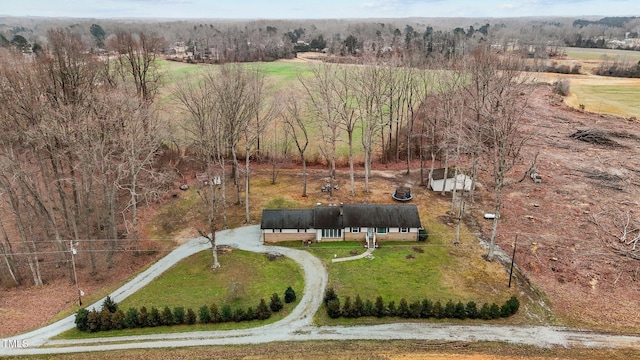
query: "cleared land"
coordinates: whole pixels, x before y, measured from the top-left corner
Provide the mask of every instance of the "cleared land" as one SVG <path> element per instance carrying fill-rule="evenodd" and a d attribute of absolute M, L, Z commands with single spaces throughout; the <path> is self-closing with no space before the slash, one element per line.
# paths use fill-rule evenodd
<path fill-rule="evenodd" d="M 538 153 L 536 168 L 542 176 L 542 183 L 536 184 L 528 179 L 509 188 L 505 196 L 504 210 L 498 240 L 507 250 L 518 233 L 518 250 L 516 261 L 537 286 L 548 295 L 549 303 L 557 316 L 567 325 L 633 333 L 640 333 L 640 319 L 637 315 L 639 283 L 635 274 L 639 261 L 616 254 L 613 250 L 614 239 L 593 222 L 593 214 L 603 213 L 613 216 L 616 209 L 634 214 L 638 207 L 637 199 L 640 195 L 640 177 L 636 169 L 640 159 L 640 121 L 579 111 L 566 107 L 562 98 L 552 93 L 551 87 L 541 86 L 532 94 L 525 117 L 527 125 L 536 134 L 523 152 L 524 159 L 531 159 Z M 611 146 L 593 144 L 570 138 L 577 130 L 593 129 L 622 136 L 612 138 L 617 145 Z M 483 206 L 488 209 L 491 203 L 484 199 L 473 213 L 480 219 Z M 489 233 L 488 225 L 479 222 L 485 234 Z M 513 174 L 522 174 L 527 169 L 523 166 Z"/>

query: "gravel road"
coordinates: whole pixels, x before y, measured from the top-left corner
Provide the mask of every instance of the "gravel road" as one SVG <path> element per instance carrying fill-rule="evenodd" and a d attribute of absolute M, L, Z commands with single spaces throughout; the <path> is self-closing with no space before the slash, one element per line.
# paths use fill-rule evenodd
<path fill-rule="evenodd" d="M 640 337 L 634 336 L 612 335 L 558 327 L 528 326 L 499 326 L 483 325 L 475 326 L 420 323 L 401 323 L 360 326 L 312 326 L 312 319 L 321 304 L 328 277 L 327 271 L 321 261 L 306 251 L 274 246 L 265 246 L 261 243 L 259 226 L 249 226 L 218 232 L 217 239 L 218 245 L 228 245 L 238 249 L 262 253 L 269 252 L 279 253 L 291 258 L 301 266 L 304 272 L 305 284 L 304 294 L 298 306 L 285 319 L 259 328 L 227 331 L 208 331 L 168 334 L 158 334 L 90 339 L 62 340 L 49 340 L 54 336 L 74 327 L 75 314 L 46 327 L 8 339 L 0 339 L 0 355 L 23 355 L 69 353 L 96 351 L 216 345 L 255 344 L 280 341 L 333 340 L 414 340 L 437 341 L 490 341 L 532 345 L 540 347 L 555 347 L 631 348 L 640 350 Z M 119 302 L 141 288 L 182 259 L 210 247 L 208 241 L 201 239 L 190 239 L 128 283 L 111 294 L 112 299 Z M 103 299 L 89 307 L 100 307 Z"/>

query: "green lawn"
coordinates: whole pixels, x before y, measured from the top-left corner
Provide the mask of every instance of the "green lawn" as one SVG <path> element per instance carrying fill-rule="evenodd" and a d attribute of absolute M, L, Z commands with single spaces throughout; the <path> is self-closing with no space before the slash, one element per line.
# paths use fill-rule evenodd
<path fill-rule="evenodd" d="M 123 309 L 143 306 L 149 307 L 179 306 L 197 308 L 205 304 L 209 305 L 215 302 L 219 307 L 224 304 L 230 304 L 233 308 L 240 307 L 246 308 L 250 306 L 255 308 L 262 297 L 268 301 L 272 293 L 276 292 L 282 295 L 287 286 L 292 286 L 301 297 L 304 286 L 301 270 L 293 260 L 285 258 L 279 258 L 274 261 L 269 260 L 266 255 L 236 250 L 219 254 L 219 260 L 222 266 L 214 271 L 210 270 L 211 258 L 211 251 L 204 251 L 194 255 L 182 261 L 141 290 L 123 301 L 120 305 Z M 236 291 L 231 289 L 235 286 L 240 289 Z"/>
<path fill-rule="evenodd" d="M 305 207 L 298 202 L 290 199 L 286 199 L 282 196 L 278 196 L 268 201 L 263 207 L 267 209 L 293 209 L 302 208 Z"/>
<path fill-rule="evenodd" d="M 359 294 L 362 298 L 374 301 L 377 296 L 381 296 L 388 301 L 393 300 L 397 303 L 401 298 L 412 299 L 421 299 L 425 297 L 432 299 L 447 298 L 455 296 L 444 282 L 439 270 L 447 266 L 450 260 L 446 253 L 446 248 L 441 246 L 430 246 L 412 242 L 410 243 L 382 243 L 381 247 L 373 253 L 374 259 L 362 259 L 348 262 L 330 263 L 329 267 L 329 287 L 333 287 L 340 297 L 350 296 L 354 298 Z M 339 257 L 349 256 L 351 251 L 359 253 L 365 251 L 360 243 L 344 243 L 344 246 L 332 246 L 313 248 L 310 251 L 328 263 L 335 254 Z"/>
<path fill-rule="evenodd" d="M 156 307 L 161 310 L 167 305 L 172 309 L 179 306 L 193 309 L 196 313 L 201 306 L 216 303 L 220 309 L 224 304 L 229 304 L 234 309 L 251 307 L 256 308 L 261 298 L 268 302 L 272 293 L 279 293 L 281 300 L 288 285 L 296 291 L 297 301 L 286 305 L 284 309 L 267 320 L 248 322 L 148 328 L 92 333 L 85 333 L 74 330 L 63 333 L 59 338 L 77 338 L 117 336 L 139 334 L 179 332 L 216 329 L 218 330 L 254 327 L 277 321 L 287 315 L 297 304 L 303 295 L 304 284 L 302 272 L 298 265 L 291 259 L 280 257 L 271 261 L 266 255 L 237 250 L 219 254 L 219 260 L 222 266 L 214 271 L 210 270 L 211 258 L 211 251 L 203 251 L 183 260 L 142 289 L 119 303 L 119 307 L 125 311 L 130 307 Z"/>

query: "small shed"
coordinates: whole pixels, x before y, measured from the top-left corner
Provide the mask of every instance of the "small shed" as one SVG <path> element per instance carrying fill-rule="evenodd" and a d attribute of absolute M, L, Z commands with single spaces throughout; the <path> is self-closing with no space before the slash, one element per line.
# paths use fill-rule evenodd
<path fill-rule="evenodd" d="M 456 190 L 470 191 L 472 187 L 472 181 L 470 177 L 465 174 L 459 172 L 456 177 L 455 167 L 447 169 L 443 168 L 434 169 L 429 180 L 429 186 L 431 190 L 438 192 L 444 191 L 449 192 L 453 191 L 454 186 Z M 445 177 L 445 172 L 446 174 L 446 180 Z"/>

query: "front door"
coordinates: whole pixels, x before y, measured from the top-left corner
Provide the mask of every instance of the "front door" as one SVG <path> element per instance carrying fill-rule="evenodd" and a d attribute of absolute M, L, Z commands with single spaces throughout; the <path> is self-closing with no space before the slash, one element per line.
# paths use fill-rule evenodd
<path fill-rule="evenodd" d="M 370 227 L 369 227 L 367 231 L 367 248 L 370 248 L 375 246 L 374 235 L 374 228 Z"/>

